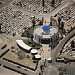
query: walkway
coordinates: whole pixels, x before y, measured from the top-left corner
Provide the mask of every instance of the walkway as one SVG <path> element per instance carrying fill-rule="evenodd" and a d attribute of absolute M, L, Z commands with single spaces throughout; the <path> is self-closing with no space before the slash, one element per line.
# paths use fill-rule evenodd
<path fill-rule="evenodd" d="M 47 44 L 43 44 L 42 47 L 42 51 L 41 56 L 44 60 L 44 58 L 49 59 L 47 58 L 51 57 L 51 51 L 49 49 L 49 45 Z"/>

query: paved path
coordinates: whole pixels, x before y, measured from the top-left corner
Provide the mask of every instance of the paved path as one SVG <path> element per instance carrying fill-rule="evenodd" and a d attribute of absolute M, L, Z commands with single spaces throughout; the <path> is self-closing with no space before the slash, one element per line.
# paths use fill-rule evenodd
<path fill-rule="evenodd" d="M 43 58 L 44 60 L 44 58 L 49 59 L 47 58 L 51 57 L 51 51 L 49 51 L 49 45 L 47 44 L 43 44 L 42 46 L 43 52 L 42 50 L 42 55 L 41 55 Z"/>

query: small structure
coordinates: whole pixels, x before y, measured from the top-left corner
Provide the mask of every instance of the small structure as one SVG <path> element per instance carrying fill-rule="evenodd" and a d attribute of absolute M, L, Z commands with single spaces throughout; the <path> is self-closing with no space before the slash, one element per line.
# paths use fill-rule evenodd
<path fill-rule="evenodd" d="M 48 63 L 51 63 L 52 62 L 52 58 L 50 57 L 47 59 Z"/>
<path fill-rule="evenodd" d="M 41 59 L 41 56 L 38 54 L 36 54 L 35 57 L 35 59 Z"/>
<path fill-rule="evenodd" d="M 31 52 L 31 54 L 37 54 L 37 50 L 36 49 L 32 49 Z"/>
<path fill-rule="evenodd" d="M 30 51 L 32 48 L 24 43 L 23 40 L 16 40 L 17 43 L 19 47 L 23 49 L 28 52 L 30 52 Z"/>

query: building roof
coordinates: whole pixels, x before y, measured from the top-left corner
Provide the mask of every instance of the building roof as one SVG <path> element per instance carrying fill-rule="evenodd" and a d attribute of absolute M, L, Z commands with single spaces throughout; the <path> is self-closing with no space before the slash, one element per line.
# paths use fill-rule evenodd
<path fill-rule="evenodd" d="M 55 35 L 58 31 L 59 30 L 55 27 L 50 27 L 48 31 L 47 29 L 45 30 L 49 32 L 45 32 L 42 28 L 44 27 L 40 26 L 42 27 L 38 27 L 34 30 L 34 34 L 35 33 L 40 36 L 42 36 L 42 34 L 42 33 L 46 33 L 44 34 L 43 35 L 47 35 L 44 37 L 49 37 Z"/>
<path fill-rule="evenodd" d="M 31 48 L 31 47 L 27 45 L 22 41 L 24 40 L 16 40 L 17 44 L 24 49 L 29 51 Z"/>

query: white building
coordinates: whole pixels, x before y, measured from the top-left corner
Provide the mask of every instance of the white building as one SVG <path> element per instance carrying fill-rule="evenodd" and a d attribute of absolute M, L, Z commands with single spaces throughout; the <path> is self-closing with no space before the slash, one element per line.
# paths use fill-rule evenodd
<path fill-rule="evenodd" d="M 43 26 L 41 26 L 34 29 L 34 34 L 33 32 L 34 39 L 33 37 L 34 42 L 41 44 L 49 44 L 55 42 L 59 39 L 59 35 L 58 28 L 53 26 L 45 25 Z"/>

